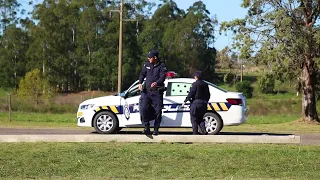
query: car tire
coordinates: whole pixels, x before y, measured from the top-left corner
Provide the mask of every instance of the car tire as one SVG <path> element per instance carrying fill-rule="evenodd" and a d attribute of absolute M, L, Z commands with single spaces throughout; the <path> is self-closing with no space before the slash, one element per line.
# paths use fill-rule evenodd
<path fill-rule="evenodd" d="M 223 127 L 223 122 L 221 118 L 216 114 L 211 112 L 207 112 L 204 116 L 205 124 L 206 128 L 206 132 L 207 131 L 209 135 L 215 135 L 219 133 Z"/>
<path fill-rule="evenodd" d="M 111 134 L 117 132 L 118 126 L 119 128 L 119 123 L 117 118 L 113 113 L 106 111 L 104 111 L 97 114 L 94 119 L 93 125 L 97 133 L 102 134 Z"/>

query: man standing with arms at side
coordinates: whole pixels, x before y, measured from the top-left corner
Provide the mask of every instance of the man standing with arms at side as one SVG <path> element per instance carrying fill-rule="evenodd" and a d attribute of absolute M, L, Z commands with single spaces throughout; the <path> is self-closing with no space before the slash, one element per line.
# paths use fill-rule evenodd
<path fill-rule="evenodd" d="M 167 70 L 165 64 L 159 60 L 159 52 L 155 50 L 151 50 L 147 55 L 148 59 L 144 65 L 141 71 L 139 79 L 139 87 L 141 94 L 139 105 L 140 112 L 141 116 L 141 119 L 145 126 L 143 133 L 146 134 L 151 134 L 150 129 L 150 125 L 149 121 L 154 119 L 149 118 L 154 115 L 151 115 L 152 111 L 150 111 L 150 106 L 153 106 L 155 113 L 154 131 L 153 134 L 158 136 L 159 132 L 159 128 L 161 123 L 162 118 L 163 100 L 163 95 L 164 83 L 166 76 Z M 142 85 L 144 78 L 146 78 L 144 88 Z"/>
<path fill-rule="evenodd" d="M 193 133 L 194 135 L 198 134 L 198 126 L 200 126 L 200 128 L 201 134 L 205 135 L 207 134 L 205 126 L 205 123 L 203 118 L 207 110 L 207 105 L 210 98 L 210 94 L 208 84 L 203 81 L 202 78 L 202 72 L 197 70 L 194 74 L 194 79 L 196 80 L 192 85 L 190 89 L 189 93 L 181 107 L 184 107 L 186 102 L 190 101 L 191 104 L 190 108 L 190 112 L 192 127 Z"/>

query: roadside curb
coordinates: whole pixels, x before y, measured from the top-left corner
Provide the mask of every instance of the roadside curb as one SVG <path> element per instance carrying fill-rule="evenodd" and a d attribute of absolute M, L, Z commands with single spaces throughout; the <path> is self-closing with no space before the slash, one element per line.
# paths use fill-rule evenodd
<path fill-rule="evenodd" d="M 188 143 L 245 143 L 280 144 L 300 144 L 301 140 L 300 136 L 292 135 L 279 136 L 275 135 L 209 135 L 205 136 L 193 135 L 161 135 L 157 136 L 133 135 L 102 135 L 97 134 L 93 135 L 0 135 L 0 142 L 139 142 L 154 143 L 165 142 Z"/>

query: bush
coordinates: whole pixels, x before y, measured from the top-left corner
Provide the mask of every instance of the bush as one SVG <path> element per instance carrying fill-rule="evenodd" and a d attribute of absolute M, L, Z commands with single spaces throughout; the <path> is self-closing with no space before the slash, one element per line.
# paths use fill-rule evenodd
<path fill-rule="evenodd" d="M 233 72 L 229 72 L 225 74 L 223 79 L 224 83 L 226 83 L 230 85 L 236 84 L 234 83 L 237 81 L 237 77 L 236 74 L 232 73 Z"/>
<path fill-rule="evenodd" d="M 43 77 L 41 72 L 39 69 L 35 69 L 31 71 L 27 73 L 26 73 L 25 77 L 20 80 L 19 87 L 17 94 L 20 97 L 24 99 L 28 99 L 34 101 L 38 104 L 42 101 L 42 100 L 47 99 L 50 97 L 48 80 Z"/>
<path fill-rule="evenodd" d="M 244 80 L 246 81 L 239 82 L 236 84 L 236 88 L 238 92 L 242 92 L 245 96 L 247 98 L 251 98 L 253 95 L 253 87 L 251 85 L 250 81 Z"/>
<path fill-rule="evenodd" d="M 275 80 L 272 74 L 266 74 L 264 75 L 259 77 L 258 82 L 260 91 L 263 93 L 272 93 L 274 92 L 275 84 Z"/>

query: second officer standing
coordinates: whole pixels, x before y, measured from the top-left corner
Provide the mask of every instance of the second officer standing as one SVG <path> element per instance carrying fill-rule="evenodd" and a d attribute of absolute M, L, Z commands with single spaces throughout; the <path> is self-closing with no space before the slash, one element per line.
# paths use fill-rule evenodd
<path fill-rule="evenodd" d="M 198 131 L 198 125 L 200 128 L 201 134 L 206 135 L 207 133 L 205 126 L 205 122 L 203 118 L 205 114 L 207 111 L 207 105 L 210 98 L 210 93 L 209 89 L 208 84 L 203 81 L 202 78 L 203 76 L 201 71 L 196 71 L 194 74 L 194 79 L 196 80 L 192 85 L 190 89 L 189 93 L 181 107 L 184 107 L 185 103 L 189 101 L 190 101 L 191 105 L 190 106 L 190 113 L 192 126 L 193 134 L 199 134 Z"/>

